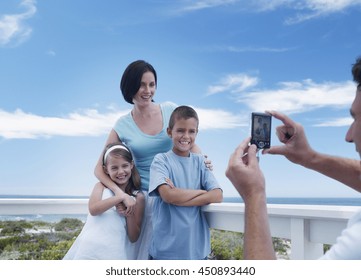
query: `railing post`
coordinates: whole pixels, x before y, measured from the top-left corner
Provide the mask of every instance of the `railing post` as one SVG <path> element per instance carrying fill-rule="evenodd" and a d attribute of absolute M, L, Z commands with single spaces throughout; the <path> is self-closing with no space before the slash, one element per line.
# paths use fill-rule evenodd
<path fill-rule="evenodd" d="M 320 257 L 323 253 L 323 244 L 315 243 L 310 242 L 310 221 L 306 219 L 300 218 L 291 218 L 291 254 L 290 258 L 293 260 L 299 260 L 316 259 Z"/>

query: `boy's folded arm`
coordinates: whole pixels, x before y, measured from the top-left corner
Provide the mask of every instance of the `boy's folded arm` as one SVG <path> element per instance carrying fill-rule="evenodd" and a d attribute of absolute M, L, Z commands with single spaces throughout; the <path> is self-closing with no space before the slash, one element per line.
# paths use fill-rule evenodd
<path fill-rule="evenodd" d="M 185 189 L 173 187 L 172 189 L 168 184 L 163 184 L 158 187 L 158 191 L 163 201 L 170 204 L 178 205 L 178 206 L 203 194 L 207 192 L 204 190 L 199 190 Z"/>
<path fill-rule="evenodd" d="M 190 200 L 185 202 L 178 206 L 201 206 L 206 205 L 212 203 L 219 203 L 223 201 L 223 194 L 222 189 L 218 188 L 217 188 L 207 191 L 201 195 L 194 198 Z"/>

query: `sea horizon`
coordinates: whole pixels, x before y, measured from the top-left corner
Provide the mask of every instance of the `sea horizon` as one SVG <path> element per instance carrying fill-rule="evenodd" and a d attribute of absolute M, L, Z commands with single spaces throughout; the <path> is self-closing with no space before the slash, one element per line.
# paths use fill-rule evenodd
<path fill-rule="evenodd" d="M 348 206 L 361 206 L 361 197 L 339 197 L 341 198 L 333 197 L 268 197 L 267 200 L 267 204 L 282 204 L 305 205 L 325 205 Z M 85 222 L 88 214 L 67 214 L 65 215 L 61 214 L 41 214 L 37 215 L 0 215 L 0 221 L 7 220 L 19 220 L 38 221 L 57 222 L 64 218 L 75 218 Z M 0 199 L 88 199 L 88 196 L 60 195 L 0 195 Z M 224 197 L 223 202 L 232 203 L 244 203 L 240 196 L 236 196 L 234 197 Z"/>
<path fill-rule="evenodd" d="M 356 206 L 361 206 L 361 197 L 280 197 L 274 196 L 276 197 L 267 197 L 267 204 L 289 204 L 312 205 L 333 205 Z M 11 194 L 9 195 L 0 195 L 0 199 L 88 199 L 90 196 L 80 195 L 17 195 Z M 242 197 L 238 196 L 230 196 L 228 197 L 224 197 L 223 202 L 238 203 L 243 203 Z"/>

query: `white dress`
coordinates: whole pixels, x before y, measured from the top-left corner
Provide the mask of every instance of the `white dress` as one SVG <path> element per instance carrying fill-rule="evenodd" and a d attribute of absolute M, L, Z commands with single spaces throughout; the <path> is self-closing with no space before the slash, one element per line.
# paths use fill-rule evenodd
<path fill-rule="evenodd" d="M 113 207 L 99 215 L 95 216 L 88 214 L 86 222 L 81 232 L 63 259 L 64 260 L 115 260 L 136 259 L 136 248 L 135 244 L 131 243 L 128 238 L 126 228 L 126 222 L 125 217 L 119 215 L 116 211 L 115 207 Z M 113 194 L 109 189 L 105 188 L 103 192 L 103 199 L 113 196 Z"/>

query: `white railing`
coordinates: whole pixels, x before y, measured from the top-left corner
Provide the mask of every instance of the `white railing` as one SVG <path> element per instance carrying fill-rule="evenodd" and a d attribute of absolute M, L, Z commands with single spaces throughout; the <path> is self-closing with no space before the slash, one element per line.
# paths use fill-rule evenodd
<path fill-rule="evenodd" d="M 335 243 L 337 237 L 346 226 L 348 219 L 361 207 L 349 206 L 331 206 L 309 205 L 293 205 L 271 204 L 268 207 L 268 211 L 272 236 L 289 239 L 291 240 L 291 259 L 315 259 L 319 257 L 323 254 L 323 244 L 331 244 Z M 85 214 L 88 212 L 87 203 L 88 199 L 0 199 L 0 215 L 55 214 Z M 243 232 L 244 228 L 244 204 L 240 203 L 219 203 L 202 207 L 211 228 L 239 232 Z"/>
<path fill-rule="evenodd" d="M 274 237 L 286 238 L 291 240 L 291 259 L 316 259 L 323 255 L 323 244 L 334 244 L 341 231 L 347 226 L 348 219 L 360 208 L 352 206 L 332 206 L 310 205 L 293 205 L 269 204 L 267 208 L 270 222 L 271 235 Z M 237 203 L 221 203 L 202 207 L 204 208 L 210 227 L 225 230 L 240 232 L 244 232 L 244 204 Z"/>

